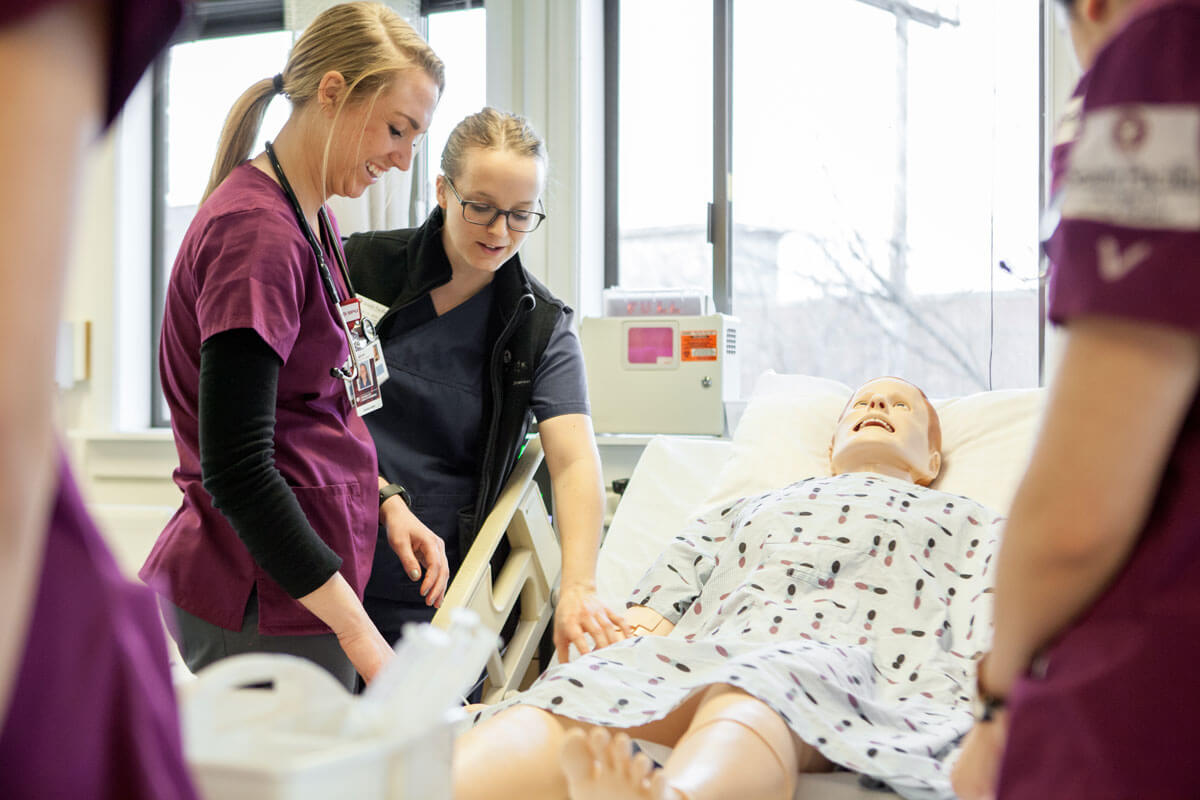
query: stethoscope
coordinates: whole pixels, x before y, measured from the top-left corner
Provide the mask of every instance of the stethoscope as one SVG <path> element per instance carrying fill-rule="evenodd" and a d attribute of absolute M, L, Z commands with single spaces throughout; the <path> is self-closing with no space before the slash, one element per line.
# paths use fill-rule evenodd
<path fill-rule="evenodd" d="M 267 141 L 265 148 L 273 169 L 293 210 L 299 225 L 315 256 L 324 287 L 334 305 L 337 319 L 346 337 L 350 357 L 348 365 L 334 366 L 330 371 L 332 376 L 349 382 L 357 376 L 359 364 L 352 333 L 340 311 L 342 300 L 327 264 L 323 249 L 304 215 L 297 198 L 276 156 L 272 143 Z M 354 293 L 346 262 L 340 248 L 334 245 L 333 251 L 341 273 L 351 297 Z M 334 233 L 323 203 L 318 212 L 318 218 L 322 233 L 329 241 L 334 242 Z M 369 341 L 376 337 L 375 325 L 363 316 L 356 324 L 358 334 Z"/>

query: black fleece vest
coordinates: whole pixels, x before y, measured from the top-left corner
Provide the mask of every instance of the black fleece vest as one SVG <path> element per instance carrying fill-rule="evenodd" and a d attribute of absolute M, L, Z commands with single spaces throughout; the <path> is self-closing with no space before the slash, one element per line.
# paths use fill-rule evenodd
<path fill-rule="evenodd" d="M 488 324 L 489 353 L 488 390 L 482 399 L 486 434 L 481 440 L 475 504 L 459 510 L 459 552 L 465 555 L 479 528 L 492 507 L 523 448 L 532 417 L 530 409 L 534 376 L 559 317 L 570 310 L 522 267 L 518 254 L 501 266 L 493 279 L 493 302 Z M 395 311 L 417 300 L 451 279 L 451 268 L 441 241 L 442 211 L 438 207 L 421 227 L 351 235 L 344 243 L 354 290 L 390 307 L 377 326 L 385 334 Z"/>

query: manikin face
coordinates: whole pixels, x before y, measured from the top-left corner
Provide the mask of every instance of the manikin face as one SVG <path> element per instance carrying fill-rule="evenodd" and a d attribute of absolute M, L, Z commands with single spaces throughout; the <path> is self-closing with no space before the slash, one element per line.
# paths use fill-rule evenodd
<path fill-rule="evenodd" d="M 924 398 L 915 386 L 896 378 L 879 378 L 866 383 L 855 392 L 838 422 L 831 448 L 831 464 L 833 473 L 869 471 L 907 478 L 918 484 L 927 485 L 935 478 L 940 468 L 940 453 L 931 450 L 929 439 L 930 414 Z"/>
<path fill-rule="evenodd" d="M 493 274 L 517 252 L 529 234 L 510 230 L 506 216 L 500 215 L 488 226 L 471 223 L 464 218 L 463 204 L 481 203 L 503 210 L 539 211 L 538 201 L 545 178 L 543 162 L 538 158 L 505 150 L 473 148 L 466 151 L 461 175 L 451 177 L 454 189 L 447 183 L 446 175 L 437 178 L 437 199 L 444 213 L 443 244 L 455 273 L 465 270 Z M 454 190 L 462 199 L 461 204 Z"/>
<path fill-rule="evenodd" d="M 375 98 L 369 96 L 359 102 L 350 101 L 343 107 L 334 124 L 327 171 L 327 185 L 330 193 L 356 199 L 392 167 L 405 171 L 409 169 L 418 137 L 426 132 L 438 99 L 437 85 L 430 76 L 419 70 L 401 74 Z"/>

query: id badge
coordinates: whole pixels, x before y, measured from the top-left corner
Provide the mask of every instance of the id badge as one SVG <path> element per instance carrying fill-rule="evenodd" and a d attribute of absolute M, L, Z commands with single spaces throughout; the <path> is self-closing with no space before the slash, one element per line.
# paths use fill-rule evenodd
<path fill-rule="evenodd" d="M 346 389 L 351 402 L 360 416 L 364 416 L 382 407 L 383 403 L 374 361 L 367 352 L 359 350 L 357 367 L 353 377 L 346 382 Z"/>
<path fill-rule="evenodd" d="M 339 309 L 346 326 L 350 333 L 350 346 L 353 350 L 353 358 L 348 359 L 348 365 L 353 371 L 352 376 L 346 382 L 346 389 L 350 400 L 359 415 L 363 416 L 382 407 L 382 399 L 375 355 L 378 341 L 373 335 L 373 325 L 368 332 L 364 324 L 358 299 L 349 299 L 339 303 Z"/>
<path fill-rule="evenodd" d="M 340 304 L 343 318 L 350 333 L 352 345 L 360 359 L 366 357 L 372 360 L 378 385 L 384 383 L 389 376 L 381 345 L 372 319 L 362 299 L 356 298 L 343 301 Z"/>
<path fill-rule="evenodd" d="M 378 379 L 381 384 L 387 380 L 389 375 L 381 344 L 375 328 L 388 310 L 387 306 L 364 296 L 358 296 L 362 315 L 361 326 L 366 337 L 373 345 L 372 350 Z"/>

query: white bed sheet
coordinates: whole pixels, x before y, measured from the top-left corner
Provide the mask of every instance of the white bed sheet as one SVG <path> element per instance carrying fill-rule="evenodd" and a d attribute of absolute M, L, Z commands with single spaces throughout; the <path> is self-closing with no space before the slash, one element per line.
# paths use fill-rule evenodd
<path fill-rule="evenodd" d="M 623 609 L 626 598 L 636 582 L 657 557 L 663 548 L 697 510 L 716 484 L 718 474 L 733 453 L 732 442 L 728 440 L 656 437 L 648 443 L 632 474 L 615 512 L 602 548 L 597 570 L 597 586 L 601 596 L 612 608 Z"/>

